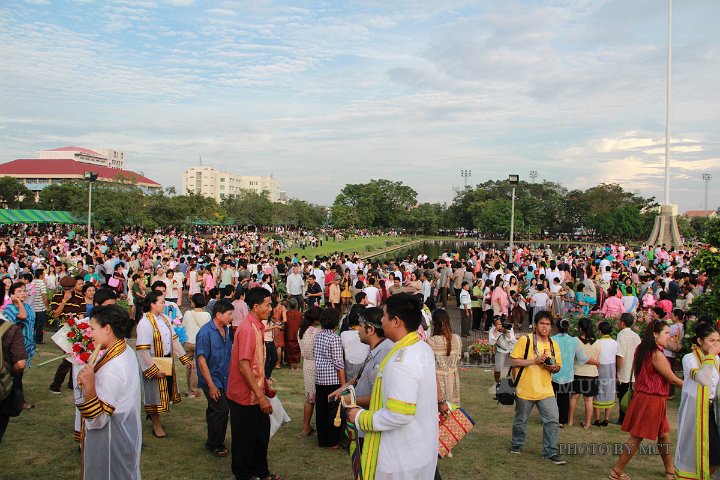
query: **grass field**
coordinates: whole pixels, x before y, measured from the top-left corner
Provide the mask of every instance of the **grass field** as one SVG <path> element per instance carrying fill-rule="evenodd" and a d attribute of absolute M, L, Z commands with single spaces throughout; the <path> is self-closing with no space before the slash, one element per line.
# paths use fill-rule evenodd
<path fill-rule="evenodd" d="M 382 236 L 366 238 L 356 237 L 339 242 L 333 240 L 323 241 L 323 245 L 315 248 L 310 248 L 302 249 L 295 247 L 283 255 L 293 256 L 292 254 L 297 253 L 299 257 L 305 256 L 310 259 L 319 256 L 330 255 L 336 252 L 343 252 L 349 255 L 355 252 L 362 255 L 380 250 L 390 246 L 397 246 L 418 239 L 417 237 L 399 237 Z"/>
<path fill-rule="evenodd" d="M 455 450 L 453 458 L 439 461 L 439 469 L 444 479 L 449 480 L 493 478 L 519 480 L 545 480 L 549 478 L 582 478 L 588 480 L 607 478 L 607 474 L 615 459 L 613 455 L 566 455 L 569 465 L 558 467 L 540 458 L 542 432 L 537 413 L 532 414 L 528 429 L 528 442 L 521 456 L 508 453 L 513 408 L 496 404 L 488 390 L 493 384 L 491 372 L 475 368 L 461 371 L 461 395 L 464 407 L 476 422 L 476 427 Z M 11 421 L 0 449 L 0 478 L 17 480 L 42 479 L 62 480 L 79 478 L 79 457 L 76 444 L 72 438 L 73 413 L 71 392 L 65 389 L 62 395 L 49 395 L 48 387 L 55 370 L 55 364 L 27 369 L 24 381 L 27 399 L 37 406 Z M 143 423 L 142 475 L 145 480 L 195 479 L 200 478 L 231 479 L 230 460 L 211 457 L 203 448 L 206 433 L 204 415 L 205 399 L 184 399 L 162 418 L 168 438 L 159 440 L 152 436 L 149 422 Z M 281 428 L 270 442 L 269 462 L 273 472 L 288 480 L 334 480 L 351 478 L 348 456 L 344 451 L 327 451 L 317 447 L 315 437 L 303 438 L 298 437 L 302 422 L 303 384 L 301 371 L 275 370 L 279 395 L 292 421 Z M 560 435 L 560 443 L 621 443 L 627 438 L 617 425 L 602 428 L 594 428 L 587 433 L 578 427 L 562 429 Z M 637 479 L 662 478 L 663 469 L 659 456 L 637 456 L 626 471 Z M 54 346 L 40 346 L 40 357 L 35 359 L 36 364 L 60 351 Z M 677 399 L 670 404 L 669 413 L 674 439 L 677 422 Z M 231 442 L 229 428 L 226 442 L 229 448 Z M 186 386 L 183 378 L 179 387 L 184 391 Z M 577 421 L 583 412 L 580 406 Z"/>

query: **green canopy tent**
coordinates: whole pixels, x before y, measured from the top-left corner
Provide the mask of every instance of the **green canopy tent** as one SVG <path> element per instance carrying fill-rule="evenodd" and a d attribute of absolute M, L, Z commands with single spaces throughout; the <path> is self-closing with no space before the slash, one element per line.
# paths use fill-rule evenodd
<path fill-rule="evenodd" d="M 49 223 L 72 224 L 82 223 L 69 212 L 65 211 L 54 211 L 38 210 L 0 209 L 0 224 L 29 223 Z"/>

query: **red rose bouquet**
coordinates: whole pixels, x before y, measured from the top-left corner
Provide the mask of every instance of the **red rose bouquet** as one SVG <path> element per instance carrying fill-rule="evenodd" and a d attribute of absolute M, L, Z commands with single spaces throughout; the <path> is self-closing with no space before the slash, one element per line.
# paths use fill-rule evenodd
<path fill-rule="evenodd" d="M 68 317 L 63 326 L 53 337 L 53 341 L 69 355 L 68 360 L 79 365 L 85 365 L 88 361 L 95 347 L 90 336 L 91 331 L 89 323 L 86 319 L 80 320 L 73 317 Z"/>

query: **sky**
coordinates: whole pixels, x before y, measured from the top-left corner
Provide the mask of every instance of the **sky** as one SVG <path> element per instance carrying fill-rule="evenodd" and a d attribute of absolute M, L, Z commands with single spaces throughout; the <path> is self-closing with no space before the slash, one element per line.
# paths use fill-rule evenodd
<path fill-rule="evenodd" d="M 586 188 L 602 182 L 617 182 L 631 192 L 663 198 L 668 3 L 657 0 L 500 1 L 426 0 L 312 1 L 306 2 L 166 0 L 73 1 L 5 0 L 0 6 L 0 162 L 35 157 L 37 150 L 73 145 L 90 148 L 112 148 L 126 152 L 126 167 L 179 190 L 183 171 L 199 162 L 238 174 L 275 176 L 291 197 L 329 205 L 343 185 L 378 178 L 400 180 L 417 190 L 419 201 L 448 202 L 462 185 L 461 170 L 471 170 L 470 185 L 515 174 L 528 181 L 530 170 L 537 170 L 540 180 L 558 181 L 569 188 Z M 675 0 L 673 10 L 671 201 L 682 211 L 704 208 L 703 173 L 711 173 L 709 208 L 720 206 L 720 28 L 720 3 L 715 0 Z"/>

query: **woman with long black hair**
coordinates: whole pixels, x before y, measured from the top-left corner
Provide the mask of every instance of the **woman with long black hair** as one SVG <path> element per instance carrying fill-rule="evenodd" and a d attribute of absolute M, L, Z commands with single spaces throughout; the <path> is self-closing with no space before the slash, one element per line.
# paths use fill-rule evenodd
<path fill-rule="evenodd" d="M 635 353 L 633 370 L 636 378 L 633 395 L 624 419 L 622 430 L 631 434 L 609 475 L 613 480 L 630 479 L 623 470 L 635 454 L 643 439 L 657 441 L 660 453 L 665 469 L 665 476 L 669 480 L 674 478 L 673 458 L 670 452 L 670 428 L 667 416 L 667 397 L 671 383 L 678 387 L 683 387 L 683 381 L 674 374 L 667 359 L 662 352 L 670 340 L 669 324 L 662 320 L 656 320 L 648 325 L 642 340 Z"/>

